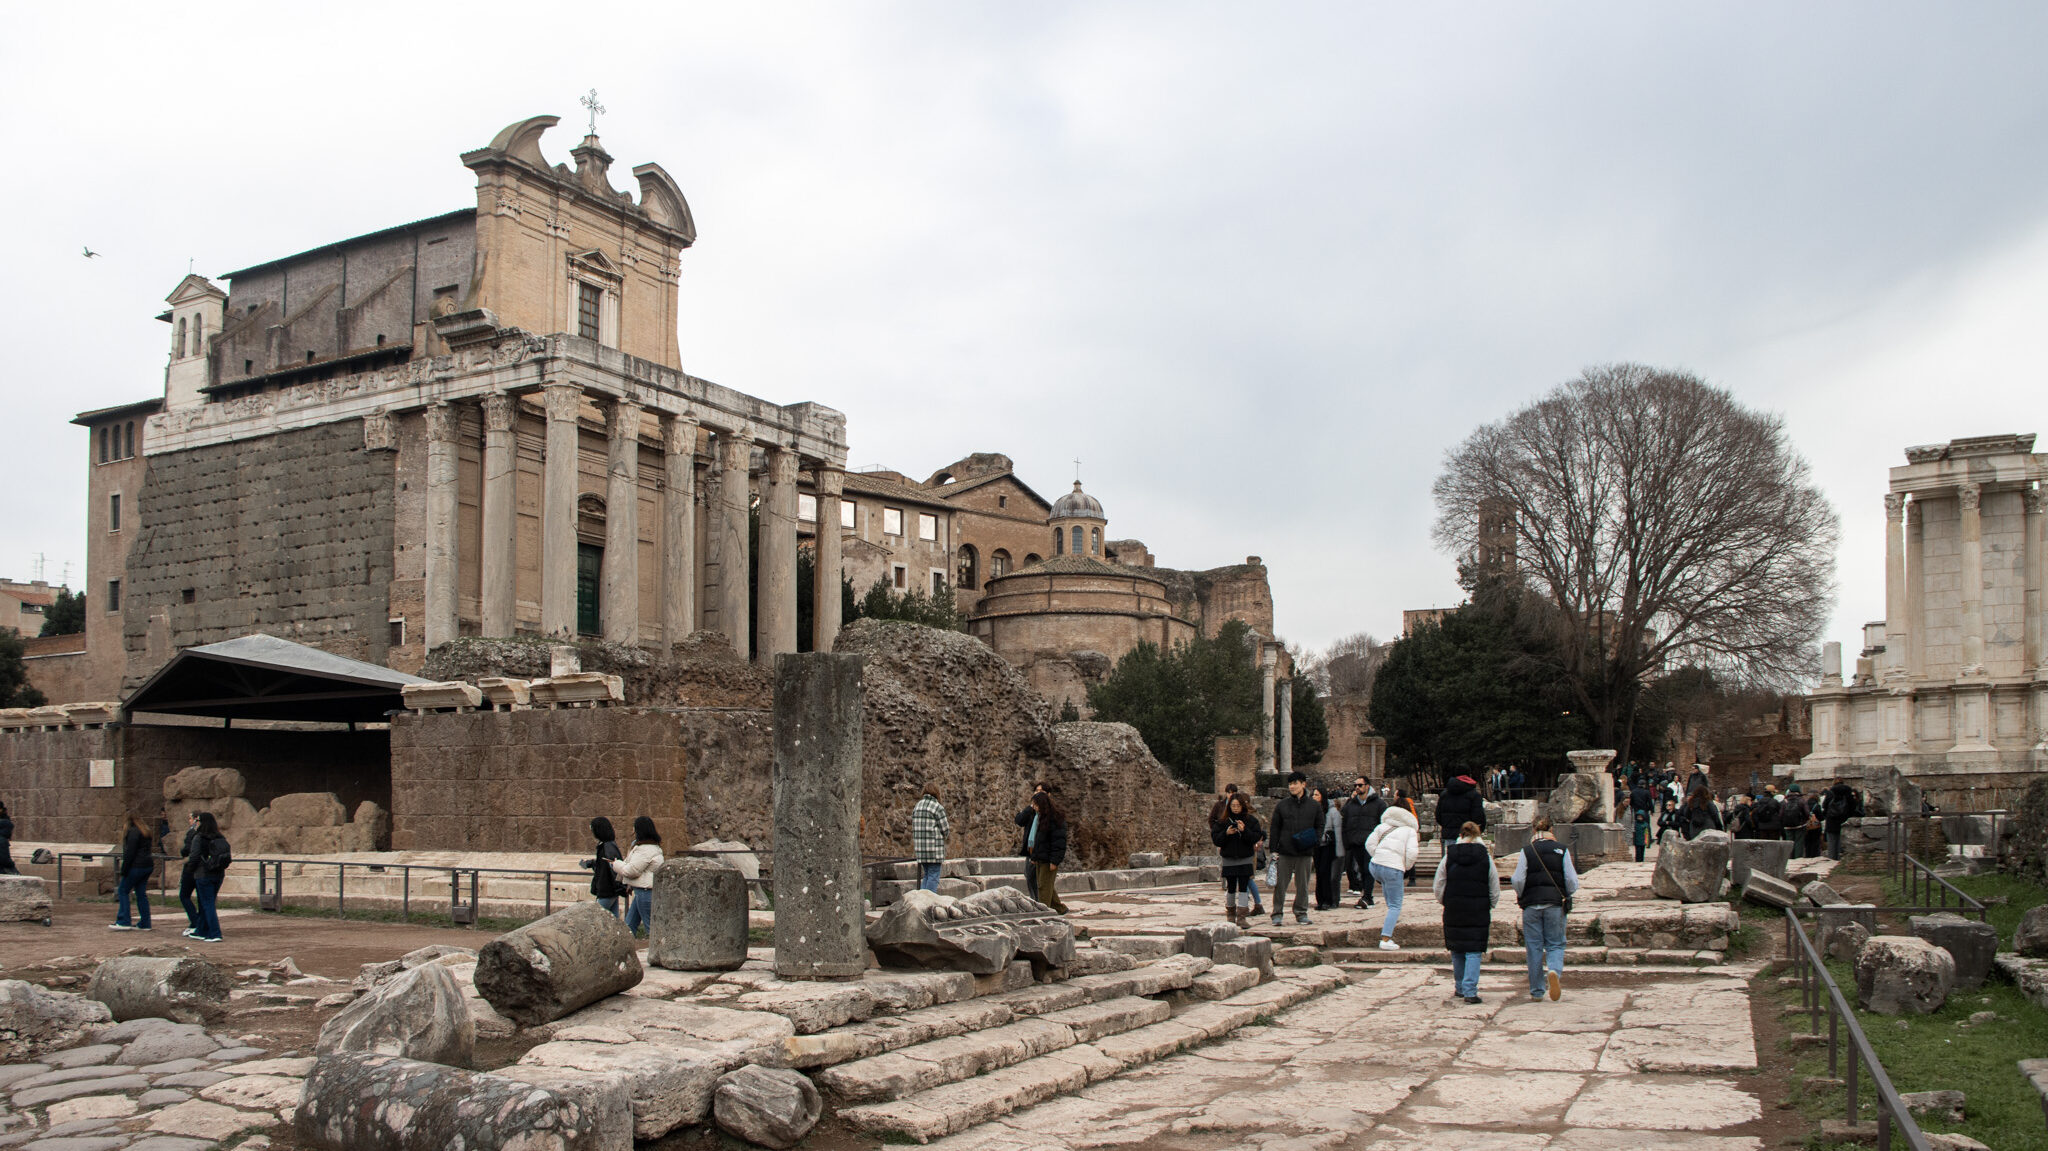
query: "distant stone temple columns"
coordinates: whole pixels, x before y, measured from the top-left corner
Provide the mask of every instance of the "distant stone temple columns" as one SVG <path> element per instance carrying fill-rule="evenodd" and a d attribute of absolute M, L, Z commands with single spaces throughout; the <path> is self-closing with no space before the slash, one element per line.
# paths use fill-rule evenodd
<path fill-rule="evenodd" d="M 1262 643 L 1260 655 L 1262 690 L 1261 712 L 1263 719 L 1259 752 L 1259 770 L 1264 773 L 1275 772 L 1276 694 L 1277 647 L 1269 643 Z"/>
<path fill-rule="evenodd" d="M 765 662 L 799 648 L 797 582 L 801 476 L 813 477 L 818 501 L 816 648 L 827 651 L 841 624 L 839 585 L 843 459 L 828 446 L 829 460 L 805 452 L 802 435 L 713 413 L 664 411 L 629 397 L 586 392 L 576 383 L 545 383 L 529 396 L 544 413 L 538 507 L 538 576 L 540 633 L 550 639 L 572 639 L 592 624 L 586 613 L 596 606 L 596 629 L 607 642 L 674 651 L 691 632 L 707 626 L 727 636 L 740 656 Z M 482 636 L 511 637 L 534 624 L 520 618 L 520 396 L 504 390 L 456 400 L 436 400 L 425 406 L 423 624 L 428 649 L 460 635 L 465 574 L 478 594 L 470 623 Z M 481 476 L 477 488 L 475 554 L 465 556 L 461 474 L 466 409 L 481 413 Z M 603 513 L 601 541 L 581 505 L 601 451 Z M 593 606 L 579 553 L 601 547 Z M 583 453 L 598 441 L 585 421 L 593 406 L 602 423 L 602 446 L 587 459 Z M 651 544 L 646 565 L 641 556 L 643 499 L 654 508 L 645 526 Z M 708 532 L 700 544 L 699 487 L 707 496 Z M 697 474 L 706 433 L 713 435 L 704 479 Z"/>

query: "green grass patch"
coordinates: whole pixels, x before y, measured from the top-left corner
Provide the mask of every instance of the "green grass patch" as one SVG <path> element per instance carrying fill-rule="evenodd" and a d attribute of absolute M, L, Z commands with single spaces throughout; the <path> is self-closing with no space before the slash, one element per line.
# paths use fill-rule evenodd
<path fill-rule="evenodd" d="M 750 927 L 748 931 L 748 942 L 750 946 L 773 946 L 773 929 L 769 927 Z"/>
<path fill-rule="evenodd" d="M 1765 938 L 1765 928 L 1755 923 L 1743 922 L 1729 932 L 1727 954 L 1728 958 L 1733 959 L 1745 957 Z"/>
<path fill-rule="evenodd" d="M 1948 881 L 1965 894 L 1987 903 L 1986 918 L 2000 932 L 2000 950 L 2010 950 L 2014 931 L 2025 911 L 2048 902 L 2048 888 L 2013 875 L 1994 873 L 1985 875 L 1953 877 Z M 1896 906 L 1906 903 L 1902 887 L 1889 877 L 1882 881 L 1887 903 Z"/>
<path fill-rule="evenodd" d="M 2048 1127 L 2044 1127 L 2040 1096 L 2017 1068 L 2016 1060 L 2048 1051 L 2048 1015 L 2009 984 L 1993 981 L 1980 989 L 1953 994 L 1941 1010 L 1929 1016 L 1893 1017 L 1857 1011 L 1857 1020 L 1893 1084 L 1900 1093 L 1954 1088 L 1966 1093 L 1966 1121 L 1956 1125 L 1932 1116 L 1917 1119 L 1924 1131 L 1962 1133 L 2000 1151 L 2048 1151 Z M 1794 1096 L 1812 1121 L 1843 1118 L 1844 1096 L 1841 1090 L 1809 1093 L 1802 1091 Z M 1828 1074 L 1825 1047 L 1804 1052 L 1796 1060 L 1793 1082 Z M 1830 962 L 1829 971 L 1854 1008 L 1854 973 L 1850 965 Z M 1876 1118 L 1876 1093 L 1866 1073 L 1858 1094 L 1864 1120 Z M 1765 981 L 1774 1002 L 1796 1003 L 1799 992 Z M 1972 1013 L 1995 1012 L 1996 1021 L 1965 1026 Z M 1848 1035 L 1843 1029 L 1842 1070 L 1847 1068 Z M 1806 1029 L 1804 1016 L 1788 1020 L 1796 1031 Z"/>

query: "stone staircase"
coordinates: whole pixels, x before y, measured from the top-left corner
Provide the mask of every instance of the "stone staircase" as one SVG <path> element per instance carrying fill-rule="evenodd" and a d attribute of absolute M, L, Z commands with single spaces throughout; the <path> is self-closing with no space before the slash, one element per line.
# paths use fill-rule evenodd
<path fill-rule="evenodd" d="M 925 1141 L 956 1132 L 1223 1036 L 1256 1020 L 1343 985 L 1345 976 L 1331 968 L 1292 969 L 1261 985 L 1259 970 L 1181 953 L 1125 971 L 1085 976 L 906 1012 L 790 1039 L 790 1064 L 809 1071 L 843 1119 L 863 1133 Z"/>

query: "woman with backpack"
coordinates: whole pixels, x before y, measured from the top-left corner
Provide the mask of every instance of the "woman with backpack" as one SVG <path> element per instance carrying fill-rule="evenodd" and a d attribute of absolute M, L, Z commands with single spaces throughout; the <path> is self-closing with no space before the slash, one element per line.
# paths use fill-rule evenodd
<path fill-rule="evenodd" d="M 1469 1005 L 1482 1003 L 1477 990 L 1482 955 L 1490 944 L 1490 916 L 1500 897 L 1499 877 L 1492 855 L 1480 839 L 1482 830 L 1476 822 L 1466 821 L 1459 830 L 1459 839 L 1445 849 L 1433 882 L 1433 892 L 1441 907 L 1446 948 L 1450 950 L 1456 995 Z"/>
<path fill-rule="evenodd" d="M 1709 792 L 1703 788 L 1689 792 L 1680 814 L 1680 826 L 1684 838 L 1689 842 L 1706 830 L 1725 830 L 1723 819 Z"/>
<path fill-rule="evenodd" d="M 217 914 L 217 899 L 226 871 L 232 862 L 231 845 L 221 833 L 214 813 L 202 811 L 197 814 L 198 823 L 193 856 L 197 861 L 195 876 L 195 892 L 199 915 L 199 926 L 185 933 L 197 941 L 214 943 L 223 942 Z"/>
<path fill-rule="evenodd" d="M 147 896 L 147 884 L 154 870 L 154 853 L 151 838 L 140 816 L 130 811 L 127 817 L 119 859 L 119 877 L 116 894 L 117 910 L 115 922 L 109 925 L 111 930 L 153 930 L 150 907 Z M 137 921 L 131 925 L 130 912 L 130 897 L 132 893 Z"/>
<path fill-rule="evenodd" d="M 1243 794 L 1232 794 L 1226 799 L 1222 815 L 1212 827 L 1212 841 L 1219 851 L 1222 865 L 1222 877 L 1226 886 L 1226 914 L 1230 921 L 1244 929 L 1254 911 L 1249 889 L 1256 861 L 1257 848 L 1264 835 L 1262 827 Z"/>
<path fill-rule="evenodd" d="M 664 855 L 658 830 L 650 817 L 641 815 L 634 818 L 634 842 L 622 860 L 611 865 L 611 870 L 615 878 L 623 882 L 630 895 L 625 920 L 628 931 L 639 938 L 643 928 L 651 932 L 651 890 L 654 870 L 663 862 Z"/>
<path fill-rule="evenodd" d="M 1041 790 L 1033 795 L 1025 841 L 1028 859 L 1035 869 L 1038 901 L 1064 915 L 1068 909 L 1059 898 L 1056 885 L 1059 866 L 1063 864 L 1068 844 L 1068 828 L 1066 820 L 1056 807 L 1049 792 Z"/>
<path fill-rule="evenodd" d="M 592 873 L 590 891 L 600 905 L 616 917 L 619 913 L 619 896 L 621 887 L 611 865 L 624 858 L 615 840 L 615 832 L 608 818 L 601 816 L 590 819 L 589 828 L 596 842 L 594 857 L 580 861 L 580 865 Z"/>
<path fill-rule="evenodd" d="M 1381 928 L 1380 950 L 1401 950 L 1393 937 L 1403 902 L 1406 872 L 1414 866 L 1419 850 L 1419 821 L 1407 807 L 1391 806 L 1383 813 L 1380 825 L 1367 840 L 1365 849 L 1371 856 L 1370 870 L 1382 886 L 1388 909 Z"/>

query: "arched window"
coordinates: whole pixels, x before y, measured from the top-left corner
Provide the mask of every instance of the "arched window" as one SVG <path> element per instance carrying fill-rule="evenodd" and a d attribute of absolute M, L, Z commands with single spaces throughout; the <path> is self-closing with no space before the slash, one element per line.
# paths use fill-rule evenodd
<path fill-rule="evenodd" d="M 1090 528 L 1090 544 L 1091 542 L 1090 555 L 1101 555 L 1101 528 Z"/>
<path fill-rule="evenodd" d="M 1035 553 L 1027 553 L 1023 565 L 1028 566 L 1042 562 L 1042 557 Z"/>
<path fill-rule="evenodd" d="M 1064 553 L 1064 533 L 1062 529 L 1056 527 L 1053 531 L 1053 535 L 1054 551 L 1056 556 Z"/>
<path fill-rule="evenodd" d="M 109 462 L 109 429 L 103 425 L 99 430 L 99 462 L 103 464 Z"/>
<path fill-rule="evenodd" d="M 1071 553 L 1077 555 L 1083 554 L 1083 543 L 1084 539 L 1083 528 L 1076 524 L 1072 529 L 1071 548 Z"/>
<path fill-rule="evenodd" d="M 125 451 L 122 458 L 126 459 L 133 458 L 135 454 L 135 423 L 131 421 L 125 425 Z"/>
<path fill-rule="evenodd" d="M 186 343 L 187 321 L 182 318 L 176 321 L 174 351 L 174 358 L 183 358 L 186 353 Z"/>
<path fill-rule="evenodd" d="M 978 586 L 978 556 L 974 546 L 963 544 L 959 549 L 957 560 L 957 586 L 964 590 L 975 590 Z"/>
<path fill-rule="evenodd" d="M 1011 556 L 1005 549 L 997 549 L 990 555 L 990 578 L 997 578 L 1007 575 L 1011 569 Z"/>

